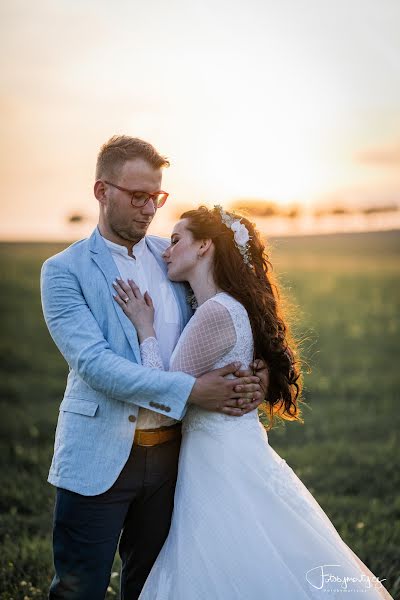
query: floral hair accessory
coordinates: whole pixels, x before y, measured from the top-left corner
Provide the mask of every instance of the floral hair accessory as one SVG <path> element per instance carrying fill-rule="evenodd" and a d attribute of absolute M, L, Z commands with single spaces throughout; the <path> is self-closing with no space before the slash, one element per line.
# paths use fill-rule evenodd
<path fill-rule="evenodd" d="M 233 231 L 235 244 L 243 258 L 244 263 L 251 268 L 253 267 L 250 257 L 250 246 L 249 242 L 251 237 L 246 226 L 241 222 L 241 218 L 236 219 L 224 211 L 221 205 L 214 205 L 214 208 L 220 212 L 221 220 L 224 225 Z"/>

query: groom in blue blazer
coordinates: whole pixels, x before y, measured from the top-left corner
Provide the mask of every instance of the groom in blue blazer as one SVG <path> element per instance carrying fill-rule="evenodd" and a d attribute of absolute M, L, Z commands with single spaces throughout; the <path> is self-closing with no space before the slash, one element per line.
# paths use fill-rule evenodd
<path fill-rule="evenodd" d="M 55 574 L 49 593 L 50 599 L 99 600 L 105 597 L 118 541 L 122 561 L 121 599 L 136 600 L 168 532 L 172 512 L 180 443 L 180 426 L 175 424 L 143 431 L 135 430 L 139 411 L 144 408 L 177 420 L 182 420 L 188 402 L 239 417 L 261 403 L 259 379 L 242 373 L 240 380 L 225 379 L 226 374 L 236 372 L 238 367 L 233 365 L 211 372 L 197 379 L 185 373 L 161 371 L 142 366 L 136 330 L 113 299 L 113 283 L 120 274 L 110 248 L 110 242 L 126 249 L 126 254 L 135 259 L 135 245 L 144 239 L 146 251 L 167 282 L 163 253 L 168 244 L 168 240 L 144 235 L 158 208 L 162 206 L 168 194 L 161 191 L 162 168 L 170 164 L 150 144 L 136 138 L 116 135 L 103 146 L 98 156 L 94 191 L 100 207 L 99 224 L 89 239 L 80 241 L 43 263 L 41 282 L 43 311 L 50 333 L 69 366 L 67 385 L 60 408 L 49 480 L 57 489 L 54 519 L 53 542 Z M 187 284 L 168 282 L 171 303 L 176 303 L 179 315 L 178 334 L 182 331 L 193 313 L 186 300 Z M 258 372 L 262 380 L 266 373 Z"/>

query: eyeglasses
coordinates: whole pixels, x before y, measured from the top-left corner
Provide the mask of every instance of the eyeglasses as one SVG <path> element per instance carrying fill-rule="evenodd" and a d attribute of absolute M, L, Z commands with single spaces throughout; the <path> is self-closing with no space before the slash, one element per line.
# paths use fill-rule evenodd
<path fill-rule="evenodd" d="M 152 194 L 142 191 L 138 191 L 132 190 L 119 186 L 108 181 L 103 182 L 119 190 L 130 194 L 131 198 L 131 205 L 134 207 L 144 207 L 148 203 L 150 199 L 153 200 L 155 208 L 161 208 L 165 203 L 167 199 L 169 194 L 166 192 L 162 191 Z"/>

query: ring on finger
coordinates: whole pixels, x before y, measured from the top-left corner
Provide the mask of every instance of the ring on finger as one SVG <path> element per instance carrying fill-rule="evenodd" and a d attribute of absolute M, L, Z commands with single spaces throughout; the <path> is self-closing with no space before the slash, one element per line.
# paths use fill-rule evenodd
<path fill-rule="evenodd" d="M 123 299 L 126 304 L 128 303 L 130 299 L 128 298 L 130 297 L 127 297 Z"/>

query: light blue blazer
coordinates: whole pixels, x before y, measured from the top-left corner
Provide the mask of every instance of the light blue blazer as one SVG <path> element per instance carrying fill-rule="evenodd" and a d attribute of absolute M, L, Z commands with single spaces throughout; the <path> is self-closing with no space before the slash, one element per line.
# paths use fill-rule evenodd
<path fill-rule="evenodd" d="M 119 273 L 110 251 L 96 227 L 90 238 L 76 243 L 46 261 L 42 267 L 41 280 L 42 303 L 44 315 L 50 334 L 69 365 L 69 373 L 64 397 L 61 404 L 56 432 L 54 452 L 48 480 L 51 484 L 88 496 L 101 494 L 113 485 L 129 456 L 132 446 L 139 407 L 144 407 L 179 420 L 185 415 L 187 401 L 195 381 L 191 375 L 177 372 L 166 372 L 142 366 L 137 336 L 134 327 L 113 298 L 114 291 L 112 284 Z M 182 330 L 193 314 L 186 300 L 186 284 L 170 282 L 180 309 L 180 326 Z M 153 236 L 146 236 L 146 243 L 166 275 L 166 267 L 161 255 L 168 244 L 167 240 Z"/>

